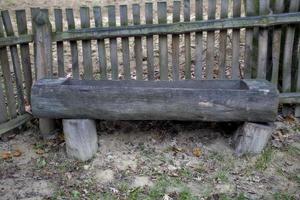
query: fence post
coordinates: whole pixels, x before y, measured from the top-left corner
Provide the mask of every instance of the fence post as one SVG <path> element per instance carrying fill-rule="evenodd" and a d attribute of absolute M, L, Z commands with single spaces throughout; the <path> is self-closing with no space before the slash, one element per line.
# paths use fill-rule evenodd
<path fill-rule="evenodd" d="M 51 28 L 51 24 L 47 15 L 39 9 L 38 10 L 33 17 L 33 22 L 35 27 L 34 32 L 34 38 L 36 57 L 35 55 L 36 71 L 36 75 L 37 79 L 40 79 L 48 77 L 52 77 L 51 71 L 52 59 L 52 45 L 51 34 L 52 30 Z M 50 139 L 54 137 L 55 129 L 55 121 L 52 119 L 39 118 L 39 126 L 43 139 Z"/>

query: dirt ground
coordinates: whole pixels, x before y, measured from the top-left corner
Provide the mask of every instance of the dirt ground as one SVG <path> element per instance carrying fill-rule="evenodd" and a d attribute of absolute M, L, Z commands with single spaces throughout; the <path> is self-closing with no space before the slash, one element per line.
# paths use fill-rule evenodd
<path fill-rule="evenodd" d="M 90 162 L 79 162 L 66 157 L 64 140 L 61 133 L 58 139 L 46 142 L 40 139 L 35 123 L 26 124 L 28 129 L 20 134 L 7 136 L 0 141 L 0 151 L 3 155 L 0 159 L 0 199 L 145 199 L 181 199 L 300 199 L 300 127 L 299 122 L 292 117 L 280 118 L 276 125 L 276 129 L 268 146 L 262 154 L 257 156 L 248 155 L 239 158 L 235 156 L 230 143 L 231 134 L 237 126 L 236 124 L 222 124 L 191 122 L 149 122 L 137 121 L 133 122 L 121 121 L 117 122 L 103 121 L 98 122 L 99 150 L 97 154 Z"/>

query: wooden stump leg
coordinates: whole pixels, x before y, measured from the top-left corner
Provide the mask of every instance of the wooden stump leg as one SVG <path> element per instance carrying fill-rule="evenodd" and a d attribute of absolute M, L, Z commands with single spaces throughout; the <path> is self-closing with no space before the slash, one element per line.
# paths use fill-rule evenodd
<path fill-rule="evenodd" d="M 240 156 L 246 154 L 259 154 L 263 150 L 271 136 L 271 135 L 275 128 L 273 124 L 272 123 L 266 124 L 262 124 L 245 122 L 242 126 L 238 128 L 233 137 L 233 142 L 235 150 L 235 155 Z"/>
<path fill-rule="evenodd" d="M 300 105 L 296 105 L 295 110 L 295 116 L 296 118 L 300 118 Z"/>
<path fill-rule="evenodd" d="M 55 121 L 53 119 L 49 119 L 41 118 L 39 120 L 39 126 L 41 133 L 42 136 L 44 140 L 54 139 L 56 137 L 57 133 L 55 130 Z"/>
<path fill-rule="evenodd" d="M 66 149 L 68 156 L 72 157 L 81 161 L 85 161 L 90 159 L 94 156 L 97 151 L 98 147 L 98 142 L 96 129 L 96 125 L 94 120 L 84 119 L 64 119 L 63 122 L 63 127 L 66 143 Z"/>

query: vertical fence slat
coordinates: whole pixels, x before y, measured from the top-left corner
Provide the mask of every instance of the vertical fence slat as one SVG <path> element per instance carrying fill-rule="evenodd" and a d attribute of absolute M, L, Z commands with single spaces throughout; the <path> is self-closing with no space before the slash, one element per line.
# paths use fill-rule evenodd
<path fill-rule="evenodd" d="M 79 79 L 79 67 L 78 52 L 77 41 L 70 41 L 71 56 L 72 64 L 72 77 L 75 79 Z M 66 15 L 68 26 L 68 30 L 72 30 L 75 29 L 75 23 L 74 18 L 73 9 L 66 9 Z"/>
<path fill-rule="evenodd" d="M 137 80 L 142 80 L 143 78 L 143 56 L 142 51 L 143 53 L 142 46 L 142 41 L 141 37 L 134 37 L 134 47 L 136 66 L 136 74 Z M 132 7 L 133 17 L 133 21 L 134 25 L 139 25 L 140 23 L 140 8 L 139 4 L 133 4 Z"/>
<path fill-rule="evenodd" d="M 84 73 L 84 79 L 89 79 L 87 80 L 93 79 L 93 71 L 92 58 L 91 41 L 89 40 L 82 40 L 83 61 Z M 81 7 L 80 10 L 80 16 L 81 24 L 81 28 L 90 28 L 90 17 L 89 8 L 87 7 Z"/>
<path fill-rule="evenodd" d="M 41 10 L 38 8 L 32 17 L 33 18 L 34 30 L 33 35 L 34 33 L 34 41 L 36 50 L 35 59 L 36 69 L 37 69 L 36 73 L 37 79 L 48 78 L 53 76 L 50 73 L 52 65 L 52 39 L 51 37 L 52 29 L 47 10 Z M 40 118 L 39 121 L 40 132 L 45 139 L 53 137 L 55 126 L 55 121 L 50 119 Z"/>
<path fill-rule="evenodd" d="M 185 79 L 191 79 L 191 37 L 190 33 L 186 33 L 187 34 L 184 34 L 185 52 Z M 184 0 L 184 20 L 185 22 L 189 22 L 190 20 L 190 0 Z"/>
<path fill-rule="evenodd" d="M 159 57 L 160 75 L 160 79 L 163 80 L 168 80 L 168 50 L 167 35 L 159 35 Z M 167 24 L 167 3 L 165 2 L 158 2 L 157 5 L 158 23 L 161 24 Z"/>
<path fill-rule="evenodd" d="M 99 39 L 98 41 L 97 39 L 97 44 L 99 61 L 100 69 L 99 67 L 100 73 L 100 78 L 103 79 L 107 79 L 107 70 L 106 53 L 105 43 L 104 39 Z M 101 7 L 97 6 L 95 6 L 93 10 L 94 10 L 95 26 L 98 27 L 103 27 L 102 16 L 102 12 Z"/>
<path fill-rule="evenodd" d="M 0 77 L 0 124 L 8 120 L 8 116 L 6 107 L 4 93 L 2 85 L 3 79 L 2 81 L 2 77 Z"/>
<path fill-rule="evenodd" d="M 283 92 L 291 92 L 291 87 L 292 65 L 292 61 L 293 49 L 295 33 L 295 26 L 291 25 L 288 25 L 286 33 L 284 50 L 283 65 L 283 79 L 282 84 Z M 298 10 L 299 4 L 299 0 L 292 0 L 290 1 L 289 12 L 297 12 Z"/>
<path fill-rule="evenodd" d="M 268 32 L 267 28 L 261 28 L 259 29 L 258 46 L 258 55 L 257 74 L 257 78 L 260 79 L 266 79 L 266 69 L 267 65 L 268 39 Z M 262 0 L 258 2 L 260 3 L 259 7 L 259 14 L 261 15 L 265 15 L 269 13 L 269 0 Z"/>
<path fill-rule="evenodd" d="M 130 66 L 130 54 L 129 45 L 129 41 L 128 37 L 124 37 L 123 39 L 122 37 L 122 48 L 123 62 L 124 74 L 124 78 L 125 80 L 129 80 L 131 79 Z M 127 5 L 121 5 L 120 8 L 120 14 L 121 26 L 125 26 L 124 27 L 128 26 L 128 12 Z"/>
<path fill-rule="evenodd" d="M 58 42 L 56 43 L 57 47 L 57 57 L 58 73 L 58 77 L 63 77 L 65 76 L 64 67 L 64 46 L 63 42 Z M 63 30 L 63 21 L 62 10 L 60 9 L 54 9 L 55 21 L 55 28 L 56 32 L 62 32 Z"/>
<path fill-rule="evenodd" d="M 232 77 L 233 79 L 237 79 L 239 78 L 240 70 L 239 66 L 240 50 L 240 29 L 233 29 L 232 34 L 232 73 Z M 240 17 L 241 11 L 241 0 L 234 0 L 233 3 L 233 17 Z"/>
<path fill-rule="evenodd" d="M 113 80 L 117 80 L 118 78 L 118 63 L 117 46 L 117 39 L 115 38 L 111 38 L 109 39 L 110 47 L 110 54 L 111 64 L 112 78 Z M 116 19 L 115 6 L 107 6 L 108 12 L 108 14 L 109 26 L 112 27 L 116 26 Z"/>
<path fill-rule="evenodd" d="M 172 70 L 173 80 L 179 80 L 180 78 L 179 70 L 180 62 L 179 64 L 180 50 L 180 44 L 179 35 L 177 34 L 173 34 L 172 37 Z M 175 23 L 180 22 L 180 18 L 181 2 L 179 1 L 174 1 L 173 4 L 173 23 Z"/>
<path fill-rule="evenodd" d="M 253 30 L 252 28 L 248 28 L 246 29 L 245 44 L 245 54 L 244 61 L 245 59 L 244 74 L 244 78 L 249 79 L 251 78 L 253 61 L 254 60 L 253 51 Z M 252 0 L 246 0 L 246 16 L 253 16 L 255 13 L 254 1 Z"/>
<path fill-rule="evenodd" d="M 22 75 L 21 66 L 18 53 L 17 46 L 15 45 L 11 46 L 10 45 L 10 50 L 12 59 L 15 76 L 16 86 L 18 94 L 17 96 L 18 102 L 18 107 L 20 114 L 25 113 L 25 104 L 24 99 L 23 86 Z M 8 11 L 3 11 L 1 12 L 3 21 L 7 36 L 14 36 L 14 32 L 10 17 Z"/>
<path fill-rule="evenodd" d="M 51 38 L 52 26 L 50 22 L 49 14 L 49 10 L 47 9 L 40 9 L 40 10 L 44 15 L 47 20 L 47 22 L 49 26 L 48 27 L 50 30 L 45 34 L 48 34 L 44 37 L 45 39 L 45 47 L 47 52 L 46 55 L 46 63 L 47 77 L 49 78 L 53 78 L 53 65 L 52 48 L 52 40 Z"/>
<path fill-rule="evenodd" d="M 2 77 L 0 75 L 0 123 L 2 123 L 8 120 L 8 118 L 7 107 L 5 103 L 6 101 L 4 96 L 4 92 L 3 83 L 5 84 Z M 3 30 L 2 21 L 0 18 L 0 38 L 3 37 Z M 4 49 L 6 52 L 6 47 L 4 48 L 0 48 L 0 56 L 2 56 L 2 53 L 1 53 Z M 2 62 L 1 60 L 4 58 L 0 57 L 0 59 L 1 68 L 3 68 L 2 66 Z"/>
<path fill-rule="evenodd" d="M 197 80 L 202 79 L 202 70 L 203 66 L 202 63 L 203 55 L 202 57 L 203 45 L 203 36 L 202 32 L 196 32 L 196 60 L 194 74 L 195 72 L 195 77 Z M 196 21 L 200 21 L 203 20 L 203 0 L 196 0 L 195 5 L 195 9 Z"/>
<path fill-rule="evenodd" d="M 9 64 L 7 48 L 5 47 L 1 47 L 0 50 L 0 62 L 2 70 L 4 83 L 5 92 L 7 101 L 9 117 L 11 118 L 15 118 L 17 115 L 16 108 L 16 104 L 13 87 L 13 82 L 12 78 Z M 4 33 L 2 19 L 0 16 L 0 37 L 4 37 Z"/>
<path fill-rule="evenodd" d="M 214 58 L 214 49 L 215 35 L 214 31 L 207 31 L 207 42 L 206 59 L 206 63 L 207 79 L 213 79 Z M 212 0 L 208 1 L 208 19 L 215 19 L 216 4 L 216 0 Z"/>
<path fill-rule="evenodd" d="M 35 25 L 34 21 L 33 16 L 36 16 L 39 11 L 39 8 L 32 8 L 30 9 L 31 15 L 31 19 L 32 29 L 32 33 L 34 33 L 36 28 Z M 36 81 L 37 79 L 37 73 L 36 58 L 37 58 L 36 55 L 37 54 L 36 49 L 36 45 L 34 42 L 33 47 L 34 45 L 33 51 L 34 49 L 33 53 L 34 63 L 34 77 Z"/>
<path fill-rule="evenodd" d="M 29 44 L 20 44 L 20 48 L 21 60 L 22 64 L 23 72 L 25 83 L 25 89 L 28 102 L 28 103 L 32 102 L 30 100 L 31 93 L 32 79 L 31 62 L 30 57 L 30 53 Z M 16 19 L 18 31 L 19 35 L 26 34 L 28 33 L 27 25 L 26 14 L 25 10 L 17 10 L 16 13 Z"/>
<path fill-rule="evenodd" d="M 153 36 L 147 36 L 146 39 L 147 57 L 147 64 L 148 76 L 148 80 L 154 80 L 154 60 L 153 43 Z M 145 6 L 145 12 L 146 24 L 153 24 L 153 3 L 151 3 L 147 2 Z"/>
<path fill-rule="evenodd" d="M 279 67 L 280 59 L 281 40 L 281 32 L 282 34 L 281 28 L 282 30 L 281 26 L 277 27 L 274 27 L 272 42 L 272 73 L 271 82 L 277 86 L 278 84 Z M 275 2 L 274 9 L 274 14 L 281 13 L 284 11 L 284 0 L 276 0 Z"/>
<path fill-rule="evenodd" d="M 226 77 L 226 54 L 227 36 L 227 30 L 220 30 L 219 43 L 219 76 L 221 79 L 225 79 Z M 227 18 L 228 16 L 228 0 L 222 0 L 221 3 L 221 18 Z"/>

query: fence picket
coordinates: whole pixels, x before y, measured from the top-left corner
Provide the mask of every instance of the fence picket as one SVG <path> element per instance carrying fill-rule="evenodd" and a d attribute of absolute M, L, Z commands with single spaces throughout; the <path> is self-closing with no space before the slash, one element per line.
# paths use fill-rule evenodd
<path fill-rule="evenodd" d="M 72 75 L 74 79 L 78 79 L 80 78 L 79 73 L 79 67 L 78 52 L 77 41 L 70 41 L 71 54 L 72 66 Z M 66 8 L 66 15 L 68 26 L 68 30 L 72 30 L 75 29 L 75 23 L 73 9 Z"/>
<path fill-rule="evenodd" d="M 89 40 L 82 40 L 83 61 L 84 72 L 84 76 L 83 77 L 88 80 L 93 79 L 93 71 L 92 58 L 91 41 Z M 81 28 L 90 28 L 90 17 L 89 8 L 87 7 L 81 7 L 80 10 L 80 16 L 81 24 Z"/>
<path fill-rule="evenodd" d="M 153 80 L 155 79 L 154 70 L 154 60 L 153 43 L 153 36 L 147 36 L 146 39 L 147 57 L 147 64 L 148 76 L 148 80 Z M 145 12 L 146 24 L 153 24 L 153 3 L 151 3 L 147 2 L 145 5 Z"/>
<path fill-rule="evenodd" d="M 238 79 L 240 74 L 240 67 L 239 63 L 240 53 L 240 29 L 233 29 L 232 34 L 232 69 L 231 74 L 233 79 Z M 234 0 L 233 3 L 233 17 L 240 17 L 241 9 L 241 0 Z"/>
<path fill-rule="evenodd" d="M 123 37 L 125 38 L 122 38 L 122 49 L 124 74 L 124 78 L 125 80 L 129 80 L 131 79 L 130 64 L 130 55 L 129 44 L 129 40 L 127 37 Z M 120 14 L 121 26 L 125 26 L 124 27 L 128 26 L 128 16 L 127 5 L 121 5 L 120 8 Z"/>
<path fill-rule="evenodd" d="M 253 62 L 254 58 L 253 53 L 253 30 L 252 28 L 248 28 L 246 29 L 245 44 L 245 54 L 244 61 L 245 59 L 244 74 L 244 78 L 249 79 L 251 78 L 252 72 Z M 246 0 L 246 16 L 254 16 L 255 14 L 254 1 L 252 0 Z"/>
<path fill-rule="evenodd" d="M 18 94 L 17 96 L 18 102 L 18 109 L 20 113 L 21 114 L 25 113 L 25 106 L 23 88 L 23 82 L 22 75 L 21 66 L 19 58 L 17 46 L 15 45 L 11 46 L 10 45 L 11 59 L 12 57 L 13 67 L 15 75 L 16 86 Z M 14 32 L 10 17 L 8 11 L 1 11 L 3 22 L 6 32 L 7 36 L 14 36 Z"/>
<path fill-rule="evenodd" d="M 10 69 L 8 57 L 7 47 L 1 47 L 0 50 L 0 62 L 2 70 L 3 75 L 4 85 L 7 102 L 8 108 L 8 112 L 10 119 L 14 118 L 17 116 L 16 107 L 16 102 L 14 94 L 13 83 L 13 82 Z M 4 32 L 3 27 L 2 18 L 0 18 L 0 38 L 3 38 L 4 36 Z"/>
<path fill-rule="evenodd" d="M 283 62 L 283 75 L 282 86 L 283 92 L 291 92 L 291 87 L 292 65 L 293 46 L 294 42 L 295 32 L 295 26 L 291 25 L 289 25 L 286 32 L 285 39 L 284 53 Z M 290 3 L 289 8 L 289 12 L 294 12 L 298 11 L 299 5 L 299 0 L 291 0 Z"/>
<path fill-rule="evenodd" d="M 142 51 L 143 53 L 142 45 L 142 41 L 141 37 L 134 37 L 134 47 L 136 66 L 136 76 L 137 80 L 143 80 L 143 56 Z M 133 21 L 134 25 L 139 25 L 140 23 L 140 8 L 139 4 L 133 4 L 132 7 L 133 17 Z"/>
<path fill-rule="evenodd" d="M 222 30 L 220 31 L 219 44 L 219 74 L 218 76 L 222 79 L 226 79 L 226 54 L 227 36 L 227 30 Z M 221 3 L 221 18 L 227 18 L 228 16 L 228 0 L 222 0 Z"/>
<path fill-rule="evenodd" d="M 103 79 L 107 79 L 107 70 L 106 53 L 105 43 L 104 39 L 99 39 L 97 40 L 97 44 L 98 52 L 99 62 L 100 78 Z M 97 6 L 95 6 L 93 10 L 94 11 L 95 25 L 97 27 L 103 27 L 102 16 L 102 12 L 101 7 Z"/>
<path fill-rule="evenodd" d="M 63 42 L 58 42 L 56 43 L 57 47 L 57 57 L 58 73 L 58 77 L 63 77 L 65 76 L 64 67 L 64 46 Z M 55 22 L 55 28 L 56 32 L 63 32 L 63 22 L 62 9 L 60 9 L 56 8 L 55 10 L 54 8 Z"/>
<path fill-rule="evenodd" d="M 261 28 L 259 29 L 258 44 L 258 55 L 257 74 L 257 78 L 260 79 L 266 79 L 266 75 L 268 48 L 268 32 L 267 28 Z M 258 2 L 260 3 L 259 7 L 259 14 L 262 15 L 267 15 L 269 12 L 269 7 L 270 3 L 269 0 L 262 0 Z"/>
<path fill-rule="evenodd" d="M 117 39 L 115 38 L 110 38 L 109 42 L 110 44 L 110 50 L 111 68 L 111 76 L 113 80 L 117 80 L 118 78 L 118 63 L 117 46 Z M 115 27 L 116 25 L 116 19 L 115 6 L 111 5 L 112 6 L 107 6 L 108 11 L 108 15 L 109 27 Z"/>
<path fill-rule="evenodd" d="M 214 60 L 214 48 L 215 36 L 215 32 L 213 31 L 207 31 L 207 41 L 206 60 L 206 70 L 207 74 L 206 78 L 209 79 L 213 79 Z M 208 19 L 211 20 L 211 19 L 215 19 L 216 4 L 216 0 L 212 0 L 208 1 Z"/>
<path fill-rule="evenodd" d="M 168 43 L 167 35 L 159 35 L 159 57 L 160 75 L 160 80 L 168 80 Z M 167 24 L 167 3 L 165 2 L 158 2 L 157 5 L 158 23 L 161 24 Z"/>
<path fill-rule="evenodd" d="M 25 84 L 25 89 L 28 102 L 30 104 L 31 89 L 32 83 L 32 75 L 31 66 L 30 53 L 29 44 L 27 43 L 23 44 L 20 44 L 20 48 L 21 60 L 24 78 Z M 16 19 L 18 31 L 19 35 L 27 34 L 28 32 L 27 25 L 26 14 L 25 10 L 17 10 L 16 13 Z"/>
<path fill-rule="evenodd" d="M 191 34 L 189 33 L 185 33 L 187 34 L 184 34 L 185 53 L 185 79 L 191 79 Z M 185 22 L 189 22 L 190 20 L 190 0 L 184 0 L 184 20 Z"/>

